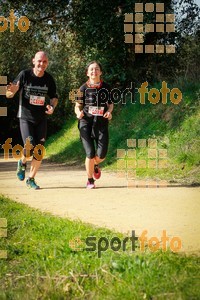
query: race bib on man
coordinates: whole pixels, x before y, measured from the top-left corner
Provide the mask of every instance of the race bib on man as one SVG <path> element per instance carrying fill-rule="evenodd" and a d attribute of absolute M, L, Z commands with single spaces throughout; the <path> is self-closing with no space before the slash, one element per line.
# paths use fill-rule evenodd
<path fill-rule="evenodd" d="M 89 105 L 89 109 L 88 112 L 94 116 L 103 116 L 104 112 L 104 107 L 90 106 Z"/>
<path fill-rule="evenodd" d="M 41 96 L 30 95 L 30 104 L 40 106 L 44 106 L 45 102 L 45 97 Z"/>

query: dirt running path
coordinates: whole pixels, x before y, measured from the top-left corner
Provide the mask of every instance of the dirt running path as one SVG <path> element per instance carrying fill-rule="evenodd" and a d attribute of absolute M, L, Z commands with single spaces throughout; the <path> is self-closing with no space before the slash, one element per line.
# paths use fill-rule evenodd
<path fill-rule="evenodd" d="M 86 178 L 84 170 L 73 168 L 67 168 L 66 166 L 51 164 L 44 161 L 40 171 L 37 176 L 37 181 L 42 188 L 36 191 L 27 189 L 24 182 L 18 181 L 16 177 L 16 161 L 13 159 L 5 160 L 0 157 L 0 193 L 7 195 L 18 202 L 25 203 L 34 208 L 50 212 L 55 215 L 73 219 L 80 219 L 81 221 L 108 228 L 125 233 L 129 236 L 132 230 L 135 230 L 136 235 L 140 235 L 143 230 L 148 230 L 147 235 L 148 239 L 154 236 L 160 238 L 164 229 L 170 238 L 176 236 L 182 239 L 183 251 L 191 252 L 200 250 L 200 188 L 186 187 L 144 188 L 127 188 L 125 180 L 119 178 L 114 174 L 103 172 L 102 177 L 97 183 L 97 188 L 93 190 L 88 190 L 85 188 Z"/>

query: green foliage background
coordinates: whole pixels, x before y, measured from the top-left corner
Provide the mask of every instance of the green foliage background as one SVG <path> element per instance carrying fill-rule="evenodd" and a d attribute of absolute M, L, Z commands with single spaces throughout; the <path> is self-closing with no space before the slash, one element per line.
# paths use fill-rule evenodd
<path fill-rule="evenodd" d="M 0 33 L 0 74 L 8 77 L 8 82 L 14 79 L 21 70 L 30 67 L 32 58 L 37 50 L 43 50 L 48 51 L 50 64 L 48 70 L 54 77 L 58 86 L 59 104 L 53 116 L 49 118 L 48 135 L 56 134 L 66 122 L 74 116 L 73 106 L 69 98 L 69 90 L 77 88 L 86 80 L 85 67 L 88 62 L 95 59 L 99 60 L 103 65 L 103 79 L 113 86 L 123 90 L 133 82 L 138 86 L 146 80 L 153 86 L 164 81 L 182 90 L 191 82 L 198 83 L 199 72 L 200 44 L 199 7 L 191 0 L 165 1 L 165 13 L 176 13 L 176 33 L 149 33 L 145 35 L 145 44 L 176 44 L 176 54 L 135 54 L 133 44 L 124 44 L 124 13 L 134 13 L 134 3 L 140 1 L 127 0 L 123 1 L 119 0 L 86 1 L 78 0 L 36 1 L 30 0 L 14 2 L 10 0 L 1 0 L 0 5 L 0 14 L 8 18 L 12 8 L 17 19 L 24 15 L 30 19 L 30 29 L 24 33 L 19 31 L 16 20 L 14 32 L 10 32 L 9 28 L 5 31 Z M 8 100 L 1 96 L 1 106 L 8 106 L 8 116 L 0 118 L 1 133 L 0 140 L 0 145 L 9 137 L 13 137 L 13 144 L 20 142 L 20 136 L 18 122 L 16 117 L 18 105 L 18 94 L 14 99 Z M 154 22 L 154 13 L 144 14 L 144 23 Z M 117 110 L 120 115 L 123 109 L 119 104 Z M 188 105 L 188 110 L 193 105 L 191 100 Z M 147 109 L 145 113 L 150 114 Z M 150 1 L 156 3 L 159 1 Z M 179 120 L 177 117 L 177 125 Z"/>
<path fill-rule="evenodd" d="M 90 61 L 96 59 L 102 63 L 104 72 L 103 77 L 111 86 L 124 90 L 133 81 L 138 88 L 143 82 L 148 81 L 150 87 L 160 88 L 161 82 L 165 80 L 171 88 L 178 87 L 183 93 L 183 101 L 176 106 L 169 102 L 166 106 L 161 104 L 154 106 L 148 102 L 145 106 L 138 104 L 116 105 L 110 128 L 110 147 L 106 162 L 108 168 L 116 169 L 116 148 L 126 148 L 126 138 L 145 138 L 154 137 L 160 139 L 165 147 L 164 139 L 170 137 L 170 158 L 173 158 L 172 167 L 160 174 L 140 174 L 144 176 L 166 178 L 172 180 L 182 177 L 185 183 L 195 184 L 200 182 L 199 134 L 200 120 L 199 102 L 200 98 L 199 80 L 200 42 L 199 8 L 193 0 L 185 0 L 149 1 L 154 3 L 165 2 L 165 13 L 176 13 L 176 33 L 150 33 L 145 35 L 145 44 L 176 44 L 176 54 L 134 54 L 133 45 L 124 43 L 124 14 L 134 12 L 134 4 L 142 1 L 124 0 L 87 0 L 63 0 L 49 1 L 21 0 L 17 1 L 7 0 L 0 0 L 0 16 L 8 17 L 10 10 L 14 9 L 16 17 L 27 16 L 30 21 L 30 29 L 25 33 L 20 32 L 15 23 L 15 31 L 0 32 L 0 75 L 8 76 L 8 82 L 12 81 L 22 69 L 30 67 L 32 58 L 38 50 L 48 51 L 50 63 L 48 69 L 55 79 L 58 87 L 59 103 L 53 116 L 49 118 L 47 150 L 47 154 L 53 161 L 83 165 L 84 155 L 78 135 L 77 125 L 69 95 L 69 90 L 78 88 L 86 79 L 84 66 Z M 35 212 L 0 196 L 1 207 L 0 216 L 10 219 L 8 239 L 1 239 L 1 249 L 8 249 L 12 257 L 5 263 L 0 260 L 1 277 L 0 299 L 22 299 L 26 290 L 26 299 L 69 299 L 73 298 L 98 299 L 195 299 L 199 298 L 198 257 L 177 256 L 172 253 L 121 255 L 105 252 L 105 262 L 96 258 L 96 253 L 74 252 L 69 248 L 68 241 L 80 231 L 83 239 L 91 233 L 91 229 L 80 223 L 74 223 Z M 8 117 L 0 117 L 0 145 L 9 137 L 13 137 L 13 145 L 20 142 L 19 124 L 16 117 L 18 105 L 18 95 L 9 100 L 0 95 L 0 106 L 8 106 Z M 102 236 L 102 232 L 110 236 L 110 231 L 92 229 L 95 235 Z M 147 14 L 144 21 L 149 23 L 154 21 L 153 14 Z"/>

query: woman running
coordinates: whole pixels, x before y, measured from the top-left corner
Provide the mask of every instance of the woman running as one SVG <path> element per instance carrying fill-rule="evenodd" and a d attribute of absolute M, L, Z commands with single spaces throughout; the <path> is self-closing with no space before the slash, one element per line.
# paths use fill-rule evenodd
<path fill-rule="evenodd" d="M 95 179 L 99 179 L 101 175 L 101 171 L 99 165 L 105 158 L 107 153 L 109 137 L 108 132 L 108 125 L 109 121 L 112 117 L 113 105 L 111 97 L 110 88 L 108 84 L 101 80 L 102 70 L 101 64 L 95 61 L 90 62 L 86 68 L 86 74 L 89 78 L 87 82 L 83 84 L 80 88 L 81 96 L 77 99 L 75 107 L 75 111 L 76 115 L 79 120 L 78 125 L 83 146 L 86 154 L 85 165 L 88 178 L 86 187 L 92 189 L 96 187 L 94 183 Z"/>

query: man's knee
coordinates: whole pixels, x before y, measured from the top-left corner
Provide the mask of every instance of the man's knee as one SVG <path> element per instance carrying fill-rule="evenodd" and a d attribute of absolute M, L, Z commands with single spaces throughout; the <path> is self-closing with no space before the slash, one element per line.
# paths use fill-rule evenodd
<path fill-rule="evenodd" d="M 41 144 L 39 144 L 35 146 L 32 145 L 31 150 L 30 148 L 28 149 L 25 147 L 24 146 L 23 153 L 26 158 L 29 158 L 33 156 L 34 159 L 38 161 L 41 161 L 45 155 L 46 153 L 46 151 L 44 146 L 41 142 Z"/>
<path fill-rule="evenodd" d="M 46 153 L 46 152 L 45 148 L 43 144 L 39 144 L 35 146 L 34 149 L 33 154 L 33 158 L 38 161 L 41 161 L 44 157 Z"/>
<path fill-rule="evenodd" d="M 24 148 L 23 150 L 23 154 L 27 159 L 33 156 L 34 149 L 34 145 L 32 149 L 28 149 Z"/>

